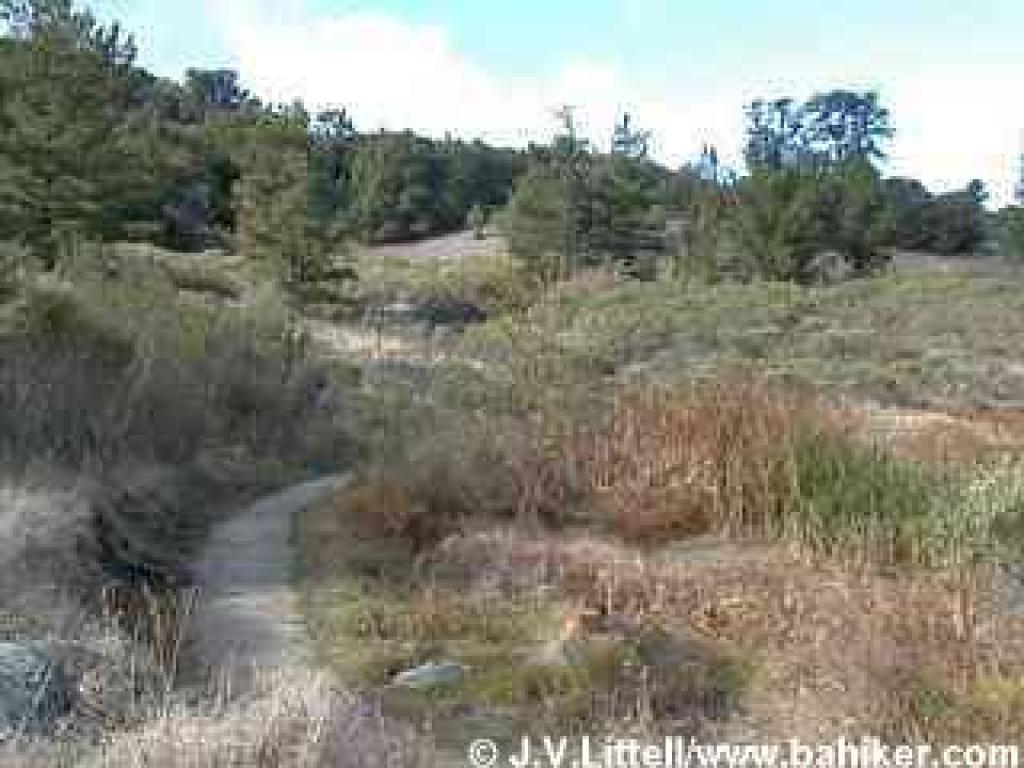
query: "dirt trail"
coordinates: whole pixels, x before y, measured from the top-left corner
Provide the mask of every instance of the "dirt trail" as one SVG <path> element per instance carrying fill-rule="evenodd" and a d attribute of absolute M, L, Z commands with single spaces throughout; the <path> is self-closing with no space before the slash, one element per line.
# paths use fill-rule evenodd
<path fill-rule="evenodd" d="M 195 576 L 201 591 L 198 606 L 190 622 L 188 652 L 190 664 L 201 670 L 247 670 L 305 666 L 311 662 L 310 642 L 292 583 L 294 556 L 291 536 L 293 515 L 345 484 L 344 476 L 332 476 L 301 484 L 258 501 L 214 530 L 200 560 L 195 566 Z"/>

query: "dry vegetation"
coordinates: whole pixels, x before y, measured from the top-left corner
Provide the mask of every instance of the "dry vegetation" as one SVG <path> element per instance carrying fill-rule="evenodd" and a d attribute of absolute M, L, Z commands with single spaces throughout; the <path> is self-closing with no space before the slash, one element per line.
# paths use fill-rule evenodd
<path fill-rule="evenodd" d="M 0 315 L 0 568 L 0 640 L 35 644 L 61 664 L 74 691 L 72 712 L 52 743 L 3 745 L 3 759 L 20 766 L 38 751 L 38 765 L 222 765 L 233 750 L 246 765 L 336 765 L 336 757 L 319 757 L 333 724 L 350 717 L 335 695 L 294 680 L 243 702 L 196 700 L 187 690 L 177 691 L 183 633 L 195 597 L 186 567 L 212 524 L 254 494 L 350 461 L 353 443 L 343 410 L 349 383 L 344 372 L 311 359 L 295 341 L 288 312 L 274 296 L 254 294 L 238 305 L 203 275 L 196 279 L 157 263 L 170 257 L 143 249 L 116 249 L 117 264 L 101 263 L 112 251 L 85 249 L 60 277 L 25 274 Z M 194 756 L 176 749 L 186 731 L 198 734 Z M 322 745 L 309 745 L 312 732 L 325 734 Z M 239 738 L 218 743 L 214 737 L 234 732 Z M 374 759 L 353 756 L 353 766 Z"/>
<path fill-rule="evenodd" d="M 457 299 L 471 303 L 487 312 L 493 313 L 526 308 L 531 302 L 537 290 L 534 282 L 523 266 L 507 253 L 503 243 L 499 238 L 476 242 L 468 233 L 408 245 L 380 246 L 361 250 L 358 256 L 358 270 L 360 277 L 359 302 L 369 306 L 397 302 L 425 302 Z"/>
<path fill-rule="evenodd" d="M 253 766 L 259 768 L 360 768 L 432 766 L 430 744 L 409 727 L 384 717 L 372 701 L 336 691 L 325 678 L 297 672 L 276 672 L 265 676 L 243 697 L 228 697 L 224 690 L 212 692 L 197 706 L 169 696 L 144 713 L 137 728 L 112 733 L 99 745 L 88 749 L 71 742 L 63 747 L 45 743 L 0 746 L 0 766 L 15 768 L 49 768 L 72 765 L 93 768 L 212 768 L 219 766 Z"/>
<path fill-rule="evenodd" d="M 325 659 L 353 686 L 382 687 L 396 673 L 426 661 L 457 660 L 470 668 L 465 681 L 453 689 L 386 699 L 396 712 L 434 722 L 440 738 L 458 746 L 483 729 L 505 739 L 541 722 L 591 730 L 684 730 L 741 741 L 882 734 L 891 741 L 969 742 L 1019 739 L 1022 663 L 1019 563 L 1024 503 L 1015 350 L 1017 294 L 997 278 L 924 275 L 880 278 L 818 288 L 765 285 L 687 289 L 593 283 L 558 292 L 525 313 L 506 315 L 468 333 L 460 352 L 479 364 L 443 363 L 416 397 L 380 393 L 393 420 L 382 420 L 362 482 L 307 518 L 306 606 Z"/>
<path fill-rule="evenodd" d="M 36 281 L 11 312 L 4 341 L 22 364 L 1 366 L 4 463 L 12 474 L 0 521 L 6 544 L 0 564 L 18 577 L 5 594 L 4 638 L 62 638 L 76 680 L 114 691 L 111 709 L 61 746 L 38 746 L 40 764 L 132 766 L 245 764 L 283 766 L 426 764 L 438 754 L 421 736 L 428 728 L 443 752 L 485 735 L 508 741 L 540 726 L 592 731 L 673 732 L 740 741 L 881 734 L 890 741 L 1010 741 L 1021 738 L 1024 660 L 1017 565 L 1024 545 L 1024 472 L 1018 459 L 1024 433 L 1019 414 L 1017 293 L 996 277 L 886 277 L 816 288 L 770 285 L 694 288 L 623 284 L 598 271 L 561 286 L 530 308 L 490 289 L 487 265 L 470 296 L 496 313 L 412 384 L 397 378 L 356 399 L 346 388 L 350 373 L 307 358 L 284 308 L 250 290 L 240 306 L 227 296 L 195 302 L 193 284 L 147 269 L 65 285 Z M 363 438 L 358 483 L 302 519 L 304 607 L 324 662 L 350 695 L 307 680 L 268 680 L 245 698 L 175 693 L 180 619 L 189 615 L 189 591 L 171 579 L 226 503 L 308 468 L 334 467 L 352 459 L 351 434 Z M 467 283 L 430 265 L 403 265 L 375 301 L 462 296 Z M 406 692 L 390 684 L 396 674 L 431 661 L 456 661 L 467 669 L 458 685 Z M 103 588 L 111 555 L 115 562 L 151 564 L 168 581 L 166 593 Z M 72 539 L 95 542 L 65 563 Z M 15 759 L 26 765 L 34 749 L 22 744 Z M 40 454 L 50 472 L 34 480 Z M 506 286 L 505 263 L 492 278 Z"/>

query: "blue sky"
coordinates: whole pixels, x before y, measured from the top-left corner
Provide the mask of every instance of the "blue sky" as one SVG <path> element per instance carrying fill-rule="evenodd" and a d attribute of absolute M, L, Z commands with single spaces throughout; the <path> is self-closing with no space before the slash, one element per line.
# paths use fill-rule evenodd
<path fill-rule="evenodd" d="M 794 95 L 798 99 L 824 87 L 843 86 L 878 89 L 893 113 L 897 134 L 890 151 L 889 172 L 916 175 L 938 190 L 961 186 L 974 176 L 987 181 L 997 202 L 1008 200 L 1018 154 L 1024 147 L 1024 44 L 1024 0 L 577 0 L 189 0 L 96 0 L 89 4 L 105 18 L 119 18 L 137 35 L 145 64 L 162 75 L 179 76 L 187 66 L 234 66 L 255 91 L 270 99 L 349 106 L 360 128 L 410 128 L 439 136 L 446 131 L 510 144 L 547 139 L 552 128 L 551 109 L 562 103 L 575 104 L 594 139 L 604 141 L 617 114 L 628 109 L 656 133 L 658 155 L 669 164 L 694 156 L 705 141 L 718 144 L 724 156 L 738 163 L 744 103 L 758 96 Z"/>

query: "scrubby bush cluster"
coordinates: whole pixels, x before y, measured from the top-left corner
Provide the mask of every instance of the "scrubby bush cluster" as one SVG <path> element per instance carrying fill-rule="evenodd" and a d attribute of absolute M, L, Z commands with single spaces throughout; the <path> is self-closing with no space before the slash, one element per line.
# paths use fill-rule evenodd
<path fill-rule="evenodd" d="M 332 377 L 306 360 L 289 335 L 285 310 L 262 305 L 240 314 L 178 303 L 172 289 L 156 285 L 147 290 L 99 280 L 90 287 L 46 281 L 31 286 L 19 307 L 18 330 L 1 341 L 5 352 L 0 359 L 0 452 L 6 461 L 23 462 L 43 458 L 76 468 L 109 466 L 125 460 L 182 463 L 208 450 L 243 448 L 250 456 L 285 457 L 286 461 L 330 463 L 338 459 L 340 426 L 329 407 Z"/>

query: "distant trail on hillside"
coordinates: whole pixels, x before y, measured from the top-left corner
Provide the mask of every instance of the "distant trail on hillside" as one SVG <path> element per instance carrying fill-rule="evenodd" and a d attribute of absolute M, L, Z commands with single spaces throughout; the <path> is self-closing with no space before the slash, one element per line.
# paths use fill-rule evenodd
<path fill-rule="evenodd" d="M 295 486 L 254 503 L 214 530 L 199 561 L 194 566 L 195 579 L 200 591 L 198 606 L 188 625 L 187 658 L 188 667 L 219 672 L 264 670 L 311 665 L 311 643 L 299 608 L 297 593 L 292 583 L 294 558 L 292 523 L 294 515 L 345 485 L 346 476 L 330 476 Z"/>

